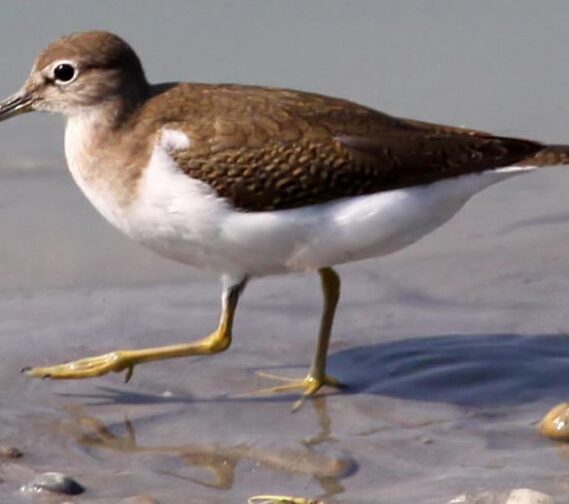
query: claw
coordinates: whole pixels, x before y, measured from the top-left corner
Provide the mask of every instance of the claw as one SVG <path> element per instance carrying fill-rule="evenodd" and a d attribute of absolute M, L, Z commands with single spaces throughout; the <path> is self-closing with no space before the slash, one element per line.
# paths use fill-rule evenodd
<path fill-rule="evenodd" d="M 125 376 L 124 382 L 127 383 L 129 382 L 133 375 L 134 367 L 134 365 L 129 365 L 131 366 L 128 366 Z"/>

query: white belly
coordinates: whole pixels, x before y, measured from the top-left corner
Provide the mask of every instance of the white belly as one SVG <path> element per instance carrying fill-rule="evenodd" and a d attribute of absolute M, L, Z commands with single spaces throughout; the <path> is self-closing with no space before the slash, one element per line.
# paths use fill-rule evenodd
<path fill-rule="evenodd" d="M 162 255 L 193 266 L 237 277 L 244 275 L 259 276 L 292 271 L 302 271 L 389 254 L 411 244 L 452 218 L 473 195 L 489 186 L 532 168 L 513 167 L 450 179 L 427 185 L 344 199 L 329 203 L 291 210 L 246 213 L 238 211 L 216 196 L 208 186 L 183 174 L 169 155 L 171 148 L 189 148 L 189 140 L 179 131 L 165 131 L 161 142 L 157 145 L 137 187 L 137 196 L 130 208 L 120 208 L 106 192 L 89 185 L 81 175 L 81 166 L 74 162 L 73 149 L 68 149 L 68 161 L 74 177 L 95 207 L 113 224 L 135 240 Z"/>
<path fill-rule="evenodd" d="M 215 196 L 207 186 L 184 175 L 173 165 L 154 163 L 146 173 L 132 227 L 137 231 L 131 236 L 160 254 L 197 267 L 237 276 L 245 274 L 259 276 L 292 271 L 303 271 L 388 254 L 411 244 L 452 218 L 472 195 L 491 185 L 528 169 L 485 172 L 481 174 L 469 175 L 428 185 L 345 199 L 329 203 L 291 210 L 249 213 L 237 211 Z"/>
<path fill-rule="evenodd" d="M 251 214 L 232 214 L 226 218 L 223 227 L 223 235 L 227 243 L 236 244 L 242 249 L 241 254 L 250 270 L 262 274 L 284 271 L 299 271 L 334 265 L 389 254 L 410 245 L 446 222 L 458 212 L 471 196 L 490 185 L 515 175 L 515 172 L 504 173 L 488 172 L 480 175 L 469 175 L 428 185 L 358 197 L 306 208 L 278 212 Z"/>

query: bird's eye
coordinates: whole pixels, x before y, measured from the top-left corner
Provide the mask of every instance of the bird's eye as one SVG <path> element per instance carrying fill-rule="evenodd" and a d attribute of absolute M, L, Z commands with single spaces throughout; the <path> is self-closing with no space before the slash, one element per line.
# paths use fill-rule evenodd
<path fill-rule="evenodd" d="M 53 76 L 55 80 L 63 83 L 70 82 L 74 78 L 76 73 L 76 69 L 72 65 L 68 63 L 61 63 L 56 66 L 53 71 Z"/>

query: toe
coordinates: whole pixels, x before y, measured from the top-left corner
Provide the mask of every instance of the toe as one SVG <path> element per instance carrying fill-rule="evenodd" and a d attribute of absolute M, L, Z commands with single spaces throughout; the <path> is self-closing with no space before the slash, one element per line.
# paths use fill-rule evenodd
<path fill-rule="evenodd" d="M 47 367 L 29 368 L 22 370 L 27 376 L 55 379 L 80 379 L 97 377 L 113 371 L 117 373 L 127 368 L 127 378 L 130 379 L 134 364 L 124 359 L 120 352 L 113 352 L 103 355 L 78 360 L 59 365 Z"/>

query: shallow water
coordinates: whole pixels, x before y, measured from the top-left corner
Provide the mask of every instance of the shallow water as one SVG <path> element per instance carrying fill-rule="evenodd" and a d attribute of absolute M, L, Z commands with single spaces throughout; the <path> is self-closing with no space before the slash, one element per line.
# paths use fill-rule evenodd
<path fill-rule="evenodd" d="M 22 366 L 54 363 L 119 347 L 141 347 L 196 338 L 210 331 L 218 315 L 218 282 L 156 258 L 114 233 L 82 200 L 65 174 L 4 176 L 0 192 L 0 202 L 20 194 L 43 194 L 29 206 L 14 198 L 0 217 L 0 227 L 13 233 L 2 249 L 0 322 L 1 368 L 0 444 L 18 446 L 27 456 L 1 466 L 0 496 L 17 502 L 17 488 L 34 472 L 56 470 L 70 473 L 89 489 L 80 502 L 114 502 L 133 494 L 149 494 L 168 504 L 190 495 L 193 502 L 244 502 L 248 496 L 261 493 L 333 496 L 341 502 L 383 502 L 445 502 L 461 492 L 529 486 L 565 499 L 569 494 L 564 481 L 569 462 L 566 452 L 536 434 L 534 425 L 551 405 L 567 398 L 566 372 L 569 356 L 568 317 L 564 299 L 569 288 L 569 266 L 563 257 L 568 238 L 559 222 L 522 223 L 529 217 L 547 219 L 548 205 L 523 205 L 519 194 L 535 182 L 547 186 L 551 199 L 563 202 L 562 170 L 554 169 L 493 188 L 474 200 L 455 221 L 407 251 L 391 257 L 341 268 L 344 285 L 330 359 L 330 372 L 348 384 L 346 392 L 307 403 L 298 413 L 290 413 L 296 396 L 249 399 L 231 397 L 266 384 L 254 374 L 262 369 L 298 377 L 304 373 L 314 346 L 320 298 L 317 278 L 298 276 L 253 281 L 238 312 L 234 347 L 221 356 L 180 360 L 140 366 L 128 385 L 118 375 L 80 382 L 33 381 L 18 374 Z M 511 215 L 491 220 L 507 207 Z"/>
<path fill-rule="evenodd" d="M 89 490 L 76 502 L 113 503 L 135 494 L 152 495 L 162 503 L 239 503 L 256 494 L 318 495 L 348 503 L 440 504 L 461 493 L 529 487 L 554 495 L 560 503 L 569 500 L 567 450 L 535 434 L 536 423 L 551 406 L 567 398 L 569 260 L 569 176 L 563 168 L 552 168 L 495 186 L 474 199 L 453 221 L 411 248 L 393 256 L 341 268 L 343 291 L 330 357 L 330 372 L 348 385 L 347 391 L 306 403 L 298 413 L 289 412 L 297 397 L 242 399 L 231 397 L 266 384 L 254 375 L 260 369 L 297 376 L 304 374 L 315 345 L 320 299 L 317 277 L 294 276 L 253 281 L 239 308 L 233 347 L 223 355 L 138 366 L 132 381 L 125 385 L 119 375 L 78 382 L 34 381 L 18 374 L 23 366 L 49 364 L 123 347 L 138 347 L 191 340 L 209 333 L 218 316 L 218 281 L 156 257 L 120 236 L 95 214 L 63 170 L 61 130 L 56 119 L 28 117 L 0 125 L 0 349 L 0 445 L 16 446 L 26 454 L 21 460 L 0 460 L 0 502 L 30 502 L 17 489 L 37 473 L 56 470 L 73 475 Z M 158 12 L 151 2 L 125 2 L 118 12 L 112 3 L 57 2 L 59 16 L 46 16 L 47 3 L 5 2 L 0 42 L 22 40 L 18 52 L 0 50 L 6 72 L 0 84 L 6 94 L 18 86 L 38 48 L 58 34 L 96 25 L 122 33 L 140 49 L 152 79 L 186 78 L 279 84 L 342 95 L 405 115 L 560 141 L 567 137 L 565 97 L 569 88 L 566 21 L 569 9 L 564 2 L 550 2 L 547 10 L 532 2 L 478 3 L 472 7 L 452 2 L 407 2 L 403 4 L 327 2 L 171 2 Z M 162 56 L 182 47 L 188 58 Z M 20 37 L 33 24 L 33 37 Z"/>

